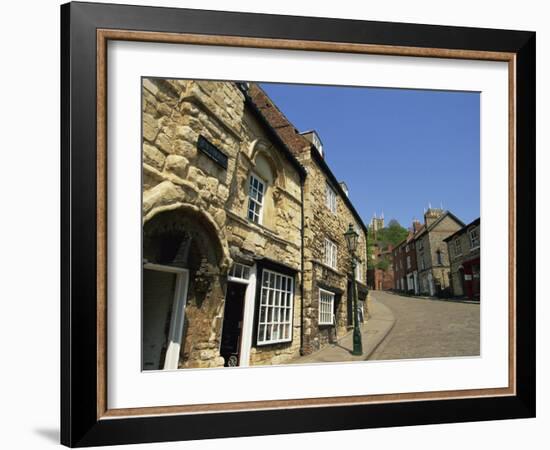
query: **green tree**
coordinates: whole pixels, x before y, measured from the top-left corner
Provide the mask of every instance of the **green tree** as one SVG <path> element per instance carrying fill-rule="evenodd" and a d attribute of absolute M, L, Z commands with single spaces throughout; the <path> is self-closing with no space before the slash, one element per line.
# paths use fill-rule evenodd
<path fill-rule="evenodd" d="M 375 264 L 375 268 L 385 271 L 389 268 L 389 262 L 386 258 L 382 258 Z"/>
<path fill-rule="evenodd" d="M 376 232 L 376 240 L 381 243 L 384 248 L 391 244 L 395 246 L 406 238 L 408 234 L 408 230 L 400 225 L 398 221 L 394 219 L 392 219 L 385 228 L 381 229 Z"/>
<path fill-rule="evenodd" d="M 373 233 L 369 227 L 369 231 L 367 237 L 367 269 L 369 269 L 373 268 L 373 264 L 374 246 L 375 242 L 373 238 Z"/>

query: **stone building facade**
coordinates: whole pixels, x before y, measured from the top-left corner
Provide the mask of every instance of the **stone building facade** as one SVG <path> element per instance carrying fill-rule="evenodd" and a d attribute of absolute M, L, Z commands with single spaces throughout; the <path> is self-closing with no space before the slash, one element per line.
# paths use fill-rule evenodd
<path fill-rule="evenodd" d="M 302 193 L 306 171 L 262 115 L 249 96 L 245 85 L 229 82 L 157 79 L 143 79 L 142 91 L 143 123 L 143 370 L 240 365 L 276 364 L 290 360 L 299 354 L 301 341 L 302 291 Z"/>
<path fill-rule="evenodd" d="M 450 266 L 447 244 L 444 239 L 451 235 L 464 226 L 463 222 L 450 212 L 434 208 L 429 208 L 424 215 L 424 227 L 417 235 L 414 241 L 417 259 L 419 283 L 419 290 L 421 294 L 433 296 L 451 296 L 449 276 Z"/>
<path fill-rule="evenodd" d="M 450 257 L 450 279 L 453 296 L 464 297 L 474 300 L 480 300 L 480 217 L 462 228 L 444 240 L 447 244 Z"/>
<path fill-rule="evenodd" d="M 361 218 L 353 206 L 346 190 L 327 165 L 324 148 L 318 135 L 314 131 L 299 133 L 259 86 L 251 85 L 251 96 L 271 125 L 296 156 L 307 172 L 303 193 L 304 218 L 303 241 L 304 260 L 303 271 L 303 307 L 302 354 L 309 354 L 333 342 L 344 334 L 353 326 L 352 285 L 351 256 L 348 251 L 344 236 L 350 223 L 359 234 L 359 241 L 356 254 L 356 276 L 357 280 L 360 318 L 367 317 L 366 304 L 367 289 L 366 284 L 367 229 Z"/>

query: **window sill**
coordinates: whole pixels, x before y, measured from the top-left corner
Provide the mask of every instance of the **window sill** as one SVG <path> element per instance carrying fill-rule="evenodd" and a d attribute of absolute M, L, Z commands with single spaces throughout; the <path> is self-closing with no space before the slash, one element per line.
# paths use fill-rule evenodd
<path fill-rule="evenodd" d="M 256 223 L 247 218 L 242 217 L 233 212 L 226 209 L 225 211 L 230 218 L 249 228 L 258 232 L 264 235 L 268 238 L 275 240 L 281 243 L 287 244 L 294 245 L 293 243 L 283 238 L 276 232 L 268 228 L 261 224 Z"/>
<path fill-rule="evenodd" d="M 313 263 L 317 264 L 322 267 L 340 276 L 344 276 L 346 275 L 336 269 L 321 261 L 316 260 L 312 260 Z"/>
<path fill-rule="evenodd" d="M 292 342 L 292 339 L 287 339 L 289 340 L 279 340 L 275 341 L 263 342 L 262 343 L 258 342 L 256 343 L 256 347 L 265 347 L 273 345 L 286 344 L 288 344 Z"/>

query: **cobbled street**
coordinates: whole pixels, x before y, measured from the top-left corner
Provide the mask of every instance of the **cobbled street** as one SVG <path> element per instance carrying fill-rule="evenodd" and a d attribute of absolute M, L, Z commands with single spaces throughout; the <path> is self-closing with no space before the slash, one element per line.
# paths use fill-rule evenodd
<path fill-rule="evenodd" d="M 477 304 L 399 296 L 386 292 L 373 290 L 369 293 L 375 300 L 390 308 L 394 315 L 396 320 L 394 327 L 368 359 L 375 360 L 406 359 L 430 357 L 471 356 L 480 355 L 480 305 Z"/>

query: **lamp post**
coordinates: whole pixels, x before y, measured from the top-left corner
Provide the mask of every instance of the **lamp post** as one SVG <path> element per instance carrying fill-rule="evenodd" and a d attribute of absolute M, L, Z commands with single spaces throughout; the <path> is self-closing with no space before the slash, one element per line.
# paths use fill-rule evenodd
<path fill-rule="evenodd" d="M 352 286 L 353 308 L 353 319 L 354 323 L 353 338 L 353 346 L 352 355 L 358 356 L 362 354 L 362 345 L 361 332 L 359 327 L 359 323 L 357 301 L 357 293 L 355 273 L 356 266 L 355 253 L 357 246 L 359 234 L 354 229 L 353 224 L 350 223 L 348 229 L 344 234 L 350 255 L 352 272 Z"/>

